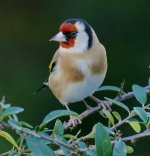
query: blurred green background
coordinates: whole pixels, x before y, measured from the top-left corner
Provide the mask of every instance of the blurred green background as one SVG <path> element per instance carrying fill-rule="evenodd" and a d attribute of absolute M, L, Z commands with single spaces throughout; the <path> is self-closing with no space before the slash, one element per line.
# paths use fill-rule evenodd
<path fill-rule="evenodd" d="M 40 1 L 18 0 L 8 1 L 10 0 L 1 0 L 0 3 L 0 96 L 6 95 L 6 100 L 14 105 L 26 108 L 25 112 L 20 115 L 21 119 L 35 125 L 39 124 L 47 113 L 55 109 L 61 109 L 63 108 L 48 89 L 36 95 L 32 94 L 42 83 L 48 76 L 49 72 L 48 67 L 50 61 L 55 51 L 58 47 L 58 43 L 52 43 L 48 42 L 49 38 L 53 36 L 58 30 L 61 23 L 65 20 L 73 17 L 82 18 L 88 21 L 96 32 L 100 41 L 106 47 L 109 65 L 107 75 L 103 85 L 115 85 L 120 86 L 120 84 L 125 77 L 126 81 L 125 89 L 130 91 L 132 83 L 135 83 L 143 86 L 147 85 L 147 80 L 150 75 L 150 71 L 148 67 L 150 64 L 150 1 L 146 0 L 128 0 L 124 1 L 116 0 L 113 1 L 109 0 L 78 0 L 74 1 L 68 0 L 57 0 L 53 1 L 47 0 Z M 150 140 L 144 139 L 134 145 L 136 150 L 132 156 L 149 156 L 149 148 Z M 86 132 L 90 131 L 93 124 L 100 120 L 93 115 L 84 121 L 82 129 Z M 5 140 L 0 138 L 0 153 L 6 150 L 10 147 Z M 72 106 L 73 110 L 78 111 L 79 106 L 83 103 L 77 103 Z M 98 97 L 106 96 L 106 94 L 97 94 Z M 85 106 L 81 106 L 80 109 L 84 110 Z M 130 129 L 128 126 L 124 128 Z"/>

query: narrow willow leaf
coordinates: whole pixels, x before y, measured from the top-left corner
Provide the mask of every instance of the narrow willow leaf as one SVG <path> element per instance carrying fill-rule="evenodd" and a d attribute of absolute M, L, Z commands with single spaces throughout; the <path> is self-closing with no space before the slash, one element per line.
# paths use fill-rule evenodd
<path fill-rule="evenodd" d="M 120 121 L 121 121 L 121 117 L 119 113 L 115 111 L 112 112 L 112 113 L 117 120 Z"/>
<path fill-rule="evenodd" d="M 96 150 L 97 156 L 111 156 L 112 151 L 112 147 L 110 139 L 109 134 L 106 130 L 102 124 L 98 123 L 96 126 L 95 142 L 96 146 Z"/>
<path fill-rule="evenodd" d="M 102 110 L 103 112 L 109 120 L 112 125 L 114 125 L 114 119 L 110 112 L 108 110 L 104 109 Z"/>
<path fill-rule="evenodd" d="M 109 91 L 120 92 L 122 90 L 118 87 L 114 86 L 101 86 L 100 89 L 99 87 L 97 91 Z"/>
<path fill-rule="evenodd" d="M 53 134 L 53 136 L 57 135 L 62 136 L 64 132 L 64 128 L 62 122 L 60 120 L 56 120 L 53 132 L 52 136 Z"/>
<path fill-rule="evenodd" d="M 127 111 L 130 112 L 128 107 L 124 104 L 121 102 L 108 98 L 105 97 L 105 99 L 111 102 L 120 107 L 121 107 Z"/>
<path fill-rule="evenodd" d="M 136 99 L 142 104 L 144 105 L 147 101 L 147 96 L 145 88 L 137 85 L 133 85 L 132 88 L 134 94 Z"/>
<path fill-rule="evenodd" d="M 29 135 L 29 136 L 26 137 L 26 141 L 29 148 L 32 152 L 33 156 L 55 156 L 55 154 L 51 148 L 47 146 L 44 142 L 43 143 L 41 139 L 40 141 L 40 139 Z"/>
<path fill-rule="evenodd" d="M 128 154 L 132 154 L 134 151 L 134 149 L 130 146 L 126 146 L 126 150 Z"/>
<path fill-rule="evenodd" d="M 114 146 L 113 152 L 113 156 L 126 156 L 126 144 L 121 140 L 120 140 L 116 142 Z"/>
<path fill-rule="evenodd" d="M 73 116 L 79 116 L 76 112 L 65 110 L 56 110 L 54 111 L 53 111 L 48 114 L 47 114 L 42 123 L 42 125 L 44 125 L 59 117 L 72 115 Z"/>
<path fill-rule="evenodd" d="M 2 114 L 3 119 L 4 118 L 14 114 L 17 114 L 24 111 L 24 109 L 19 107 L 9 107 L 9 108 L 5 110 Z"/>
<path fill-rule="evenodd" d="M 134 121 L 130 121 L 128 122 L 134 130 L 135 132 L 139 133 L 141 131 L 141 127 L 139 123 L 140 122 Z"/>
<path fill-rule="evenodd" d="M 14 146 L 18 149 L 19 148 L 16 142 L 11 135 L 4 131 L 0 130 L 0 136 L 4 138 L 12 144 L 14 145 L 12 146 Z"/>
<path fill-rule="evenodd" d="M 148 117 L 146 111 L 143 109 L 139 107 L 134 107 L 134 110 L 141 119 L 146 123 L 148 121 Z"/>

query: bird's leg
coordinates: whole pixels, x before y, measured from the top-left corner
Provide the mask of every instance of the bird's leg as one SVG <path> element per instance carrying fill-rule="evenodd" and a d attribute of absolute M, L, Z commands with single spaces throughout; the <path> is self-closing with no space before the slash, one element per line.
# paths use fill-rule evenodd
<path fill-rule="evenodd" d="M 78 117 L 74 116 L 70 116 L 70 118 L 69 122 L 71 122 L 73 127 L 75 127 L 79 124 L 81 124 L 81 121 Z M 63 106 L 67 107 L 65 108 L 70 111 L 70 110 L 67 104 Z M 65 127 L 65 122 L 64 125 Z"/>
<path fill-rule="evenodd" d="M 90 110 L 91 109 L 91 105 L 90 107 L 84 99 L 83 101 L 87 109 Z"/>
<path fill-rule="evenodd" d="M 105 100 L 103 101 L 99 99 L 92 95 L 90 96 L 89 97 L 99 105 L 102 105 L 100 106 L 104 109 L 109 109 L 107 110 L 111 111 L 111 105 L 113 105 L 109 102 Z"/>

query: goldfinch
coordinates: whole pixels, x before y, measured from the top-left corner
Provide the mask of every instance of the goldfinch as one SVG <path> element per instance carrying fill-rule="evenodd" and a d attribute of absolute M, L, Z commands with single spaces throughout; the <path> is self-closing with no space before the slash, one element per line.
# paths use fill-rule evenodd
<path fill-rule="evenodd" d="M 58 100 L 68 109 L 68 104 L 83 100 L 87 97 L 92 95 L 98 88 L 102 83 L 105 77 L 107 69 L 107 60 L 106 51 L 103 45 L 99 41 L 95 32 L 91 26 L 83 19 L 68 19 L 61 24 L 58 33 L 49 40 L 52 41 L 57 41 L 60 45 L 53 57 L 49 66 L 50 74 L 47 82 L 43 83 L 49 87 Z"/>

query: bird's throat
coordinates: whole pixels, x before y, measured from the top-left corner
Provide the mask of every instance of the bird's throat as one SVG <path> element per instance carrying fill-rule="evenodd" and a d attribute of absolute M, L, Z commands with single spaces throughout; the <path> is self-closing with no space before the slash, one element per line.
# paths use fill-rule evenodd
<path fill-rule="evenodd" d="M 66 49 L 73 47 L 75 43 L 75 38 L 72 38 L 67 41 L 69 42 L 60 42 L 60 45 L 64 48 L 68 48 Z"/>

